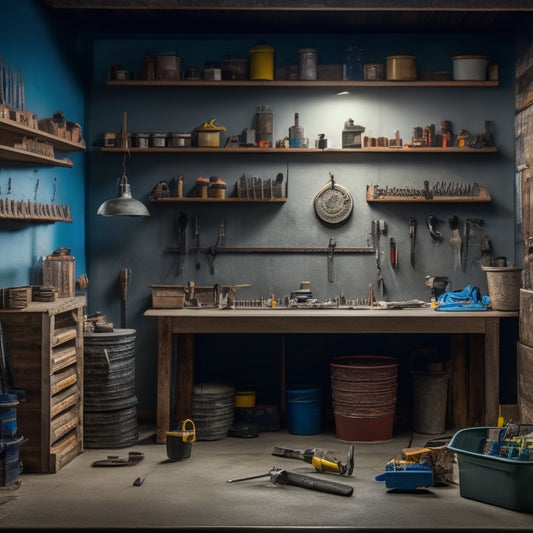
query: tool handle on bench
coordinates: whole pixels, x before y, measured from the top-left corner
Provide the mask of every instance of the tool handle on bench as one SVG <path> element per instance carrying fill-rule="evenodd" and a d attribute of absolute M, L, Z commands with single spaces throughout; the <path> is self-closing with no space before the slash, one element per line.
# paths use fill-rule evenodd
<path fill-rule="evenodd" d="M 284 470 L 277 471 L 270 471 L 271 481 L 277 484 L 284 485 L 292 485 L 308 489 L 344 496 L 351 496 L 353 492 L 353 487 L 345 484 L 326 480 L 317 479 L 313 477 Z"/>

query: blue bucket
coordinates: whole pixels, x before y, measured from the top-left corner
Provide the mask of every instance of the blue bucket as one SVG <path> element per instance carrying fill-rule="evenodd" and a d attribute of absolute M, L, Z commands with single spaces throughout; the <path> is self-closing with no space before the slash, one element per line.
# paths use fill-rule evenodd
<path fill-rule="evenodd" d="M 0 438 L 9 438 L 14 437 L 17 433 L 17 416 L 16 407 L 19 403 L 16 394 L 0 393 Z"/>
<path fill-rule="evenodd" d="M 296 389 L 286 389 L 286 397 L 288 424 L 289 433 L 295 435 L 313 435 L 321 432 L 322 425 L 321 421 L 322 417 L 321 404 L 321 390 L 318 388 L 300 388 Z"/>

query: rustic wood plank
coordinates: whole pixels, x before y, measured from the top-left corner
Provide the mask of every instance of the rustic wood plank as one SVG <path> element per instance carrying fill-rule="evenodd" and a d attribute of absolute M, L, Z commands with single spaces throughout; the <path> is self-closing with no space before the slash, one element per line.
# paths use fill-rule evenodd
<path fill-rule="evenodd" d="M 157 443 L 166 443 L 166 433 L 169 429 L 170 423 L 170 389 L 171 369 L 172 347 L 171 319 L 164 317 L 160 317 L 158 321 L 158 362 L 157 385 L 157 428 L 156 439 Z"/>

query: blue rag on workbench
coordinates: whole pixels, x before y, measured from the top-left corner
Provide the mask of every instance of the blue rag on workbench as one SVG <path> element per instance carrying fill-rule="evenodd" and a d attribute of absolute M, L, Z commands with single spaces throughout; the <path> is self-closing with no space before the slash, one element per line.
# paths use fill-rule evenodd
<path fill-rule="evenodd" d="M 480 289 L 469 284 L 461 291 L 448 291 L 439 296 L 438 301 L 441 304 L 434 309 L 437 311 L 486 311 L 491 299 L 487 296 L 481 296 Z"/>

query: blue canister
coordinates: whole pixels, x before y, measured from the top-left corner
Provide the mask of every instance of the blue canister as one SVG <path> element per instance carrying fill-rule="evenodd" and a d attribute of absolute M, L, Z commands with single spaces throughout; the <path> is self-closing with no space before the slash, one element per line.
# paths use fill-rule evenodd
<path fill-rule="evenodd" d="M 312 435 L 320 433 L 322 426 L 322 410 L 321 391 L 319 388 L 305 387 L 290 389 L 286 389 L 286 396 L 288 427 L 289 433 L 295 435 Z"/>
<path fill-rule="evenodd" d="M 0 438 L 9 438 L 14 437 L 17 433 L 17 420 L 16 407 L 19 403 L 18 399 L 16 394 L 4 393 L 0 393 Z"/>

